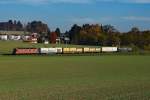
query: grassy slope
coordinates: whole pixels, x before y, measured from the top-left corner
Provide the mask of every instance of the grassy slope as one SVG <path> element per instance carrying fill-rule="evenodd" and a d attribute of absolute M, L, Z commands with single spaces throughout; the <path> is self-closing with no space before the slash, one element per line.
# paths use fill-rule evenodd
<path fill-rule="evenodd" d="M 140 100 L 145 100 L 150 98 L 150 71 L 149 73 L 150 67 L 150 61 L 149 63 L 150 56 L 93 56 L 95 57 L 89 56 L 68 56 L 58 57 L 52 56 L 54 57 L 36 56 L 0 56 L 0 99 L 7 100 L 109 100 Z"/>

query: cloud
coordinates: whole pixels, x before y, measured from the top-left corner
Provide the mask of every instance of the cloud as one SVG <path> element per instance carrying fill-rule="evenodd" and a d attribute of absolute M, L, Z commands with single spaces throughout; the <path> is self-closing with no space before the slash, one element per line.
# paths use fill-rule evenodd
<path fill-rule="evenodd" d="M 127 17 L 123 17 L 121 18 L 125 20 L 136 21 L 150 21 L 150 17 L 137 16 L 125 16 Z"/>
<path fill-rule="evenodd" d="M 19 4 L 17 3 L 21 4 L 19 3 L 26 4 L 44 4 L 59 3 L 69 3 L 76 4 L 80 4 L 95 3 L 106 2 L 110 3 L 108 2 L 121 3 L 131 3 L 146 4 L 150 4 L 150 0 L 0 0 L 0 4 L 10 4 L 14 3 Z"/>

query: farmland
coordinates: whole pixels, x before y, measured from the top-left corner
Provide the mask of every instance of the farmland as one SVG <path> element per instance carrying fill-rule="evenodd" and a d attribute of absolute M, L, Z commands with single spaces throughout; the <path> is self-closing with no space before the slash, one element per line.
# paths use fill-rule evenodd
<path fill-rule="evenodd" d="M 150 71 L 149 73 L 150 67 L 150 56 L 139 56 L 141 55 L 135 56 L 108 56 L 103 56 L 0 56 L 0 100 L 149 100 L 150 98 Z"/>

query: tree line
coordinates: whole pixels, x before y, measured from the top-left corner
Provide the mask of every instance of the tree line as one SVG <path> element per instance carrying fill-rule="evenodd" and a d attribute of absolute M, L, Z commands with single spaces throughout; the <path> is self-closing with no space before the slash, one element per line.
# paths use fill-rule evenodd
<path fill-rule="evenodd" d="M 15 21 L 10 20 L 7 22 L 0 22 L 0 30 L 9 31 L 22 31 L 23 29 L 23 24 L 19 21 L 13 20 Z"/>
<path fill-rule="evenodd" d="M 71 44 L 94 45 L 107 46 L 111 46 L 126 47 L 126 46 L 134 48 L 136 50 L 140 49 L 141 50 L 150 50 L 150 30 L 142 31 L 138 30 L 140 29 L 136 27 L 133 27 L 129 32 L 125 32 L 123 33 L 118 31 L 114 26 L 110 25 L 97 25 L 99 24 L 94 25 L 84 24 L 83 26 L 79 26 L 75 24 L 71 29 L 70 31 L 66 32 L 67 36 L 70 37 L 71 41 L 70 40 Z"/>
<path fill-rule="evenodd" d="M 150 50 L 150 30 L 140 31 L 139 28 L 135 27 L 131 28 L 132 29 L 128 32 L 119 32 L 114 26 L 110 25 L 89 24 L 85 24 L 81 26 L 74 24 L 69 31 L 67 31 L 64 33 L 61 32 L 59 28 L 58 28 L 53 32 L 50 31 L 50 29 L 47 24 L 46 24 L 41 21 L 36 21 L 28 22 L 27 25 L 23 25 L 20 21 L 15 21 L 9 20 L 9 21 L 4 23 L 0 23 L 0 30 L 19 31 L 23 31 L 34 32 L 38 33 L 39 37 L 39 42 L 43 42 L 46 39 L 50 41 L 51 43 L 55 43 L 57 37 L 61 37 L 61 35 L 66 37 L 70 38 L 70 44 L 87 45 L 91 45 L 110 46 L 128 46 L 132 47 L 136 49 L 146 50 Z"/>

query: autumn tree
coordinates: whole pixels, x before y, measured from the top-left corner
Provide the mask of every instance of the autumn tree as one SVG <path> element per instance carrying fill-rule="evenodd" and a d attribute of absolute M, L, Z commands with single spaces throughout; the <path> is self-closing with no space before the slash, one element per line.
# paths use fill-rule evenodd
<path fill-rule="evenodd" d="M 57 33 L 55 32 L 51 32 L 50 37 L 50 42 L 53 44 L 57 43 L 56 42 L 57 37 Z"/>

